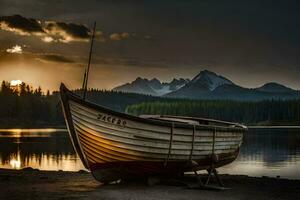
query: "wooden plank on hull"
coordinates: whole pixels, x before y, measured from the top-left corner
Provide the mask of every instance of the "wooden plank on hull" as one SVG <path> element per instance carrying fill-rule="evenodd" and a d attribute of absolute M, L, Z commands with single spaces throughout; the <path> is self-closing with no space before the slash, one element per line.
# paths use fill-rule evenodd
<path fill-rule="evenodd" d="M 106 128 L 106 130 L 111 134 L 115 135 L 119 137 L 133 139 L 134 137 L 136 138 L 140 138 L 154 140 L 154 141 L 161 140 L 163 141 L 167 144 L 169 136 L 163 136 L 158 133 L 149 135 L 151 134 L 140 135 L 137 133 L 129 133 L 130 130 L 124 133 L 124 129 L 119 131 L 115 131 L 115 129 L 110 129 L 106 127 L 102 127 L 101 125 L 93 124 L 89 122 L 84 119 L 81 119 L 76 116 L 73 116 L 74 120 L 74 123 L 80 123 L 80 124 L 85 126 L 92 130 L 96 130 L 95 131 L 99 130 L 104 132 Z M 174 142 L 178 141 L 182 142 L 186 142 L 190 144 L 191 138 L 193 136 L 181 136 L 175 135 Z M 240 141 L 242 140 L 242 136 L 234 137 L 231 138 L 227 137 L 222 137 L 218 135 L 218 140 L 215 142 L 222 141 Z M 201 135 L 197 135 L 199 136 L 196 136 L 195 143 L 200 142 L 212 142 L 212 134 L 210 137 L 206 137 Z"/>
<path fill-rule="evenodd" d="M 135 129 L 130 130 L 130 127 L 123 127 L 119 127 L 110 123 L 99 121 L 101 120 L 96 119 L 96 116 L 93 117 L 77 113 L 75 110 L 74 112 L 72 112 L 74 117 L 75 117 L 79 120 L 92 125 L 97 126 L 100 128 L 106 128 L 111 130 L 112 131 L 116 131 L 122 133 L 122 136 L 132 138 L 132 132 L 145 134 L 146 135 L 153 135 L 153 131 L 154 127 L 150 130 L 143 130 L 146 132 L 139 132 L 142 130 L 136 131 L 138 132 L 134 131 Z M 242 134 L 241 133 L 231 132 L 223 133 L 225 132 L 217 132 L 218 136 L 221 137 L 227 138 L 232 138 L 236 137 L 241 138 Z M 202 131 L 197 130 L 196 133 L 197 136 L 201 135 L 201 137 L 212 137 L 212 132 Z M 175 131 L 174 135 L 192 136 L 192 134 L 190 134 L 191 130 L 187 132 L 189 134 L 181 134 L 184 130 L 186 133 L 185 129 L 176 129 L 173 131 Z M 161 134 L 161 132 L 155 131 L 155 133 L 157 133 Z"/>
<path fill-rule="evenodd" d="M 163 149 L 160 148 L 148 147 L 137 145 L 131 144 L 127 144 L 123 142 L 118 142 L 110 140 L 105 139 L 101 137 L 97 134 L 92 133 L 92 131 L 81 129 L 80 127 L 76 127 L 82 132 L 85 132 L 88 137 L 89 137 L 89 135 L 93 134 L 93 139 L 100 142 L 105 142 L 110 145 L 117 147 L 121 147 L 124 149 L 128 149 L 136 151 L 146 152 L 155 153 L 165 154 L 169 151 L 168 150 L 167 148 Z M 190 150 L 188 149 L 185 150 L 181 149 L 180 150 L 176 149 L 172 149 L 172 152 L 175 154 L 182 155 L 186 155 L 190 153 Z M 197 155 L 198 153 L 196 152 L 200 152 L 202 155 L 205 151 L 207 152 L 211 150 L 211 146 L 209 146 L 204 149 L 204 148 L 200 146 L 203 149 L 199 150 L 195 149 L 195 154 Z M 228 147 L 227 147 L 223 149 L 225 150 L 224 151 L 228 150 Z M 233 149 L 231 150 L 233 151 L 237 148 Z M 221 149 L 217 149 L 221 151 L 223 150 Z"/>
<path fill-rule="evenodd" d="M 168 148 L 168 144 L 164 143 L 144 140 L 138 139 L 132 140 L 128 138 L 124 138 L 113 135 L 111 133 L 109 130 L 101 131 L 102 132 L 87 127 L 79 122 L 79 121 L 75 120 L 74 123 L 78 128 L 87 132 L 91 133 L 96 136 L 105 139 L 112 141 L 125 143 L 126 144 L 132 144 L 138 146 L 144 146 L 152 148 L 163 148 L 167 149 Z M 189 150 L 192 144 L 188 143 L 176 142 L 175 140 L 174 145 L 174 149 L 183 150 Z M 221 148 L 219 149 L 226 148 L 230 145 L 238 145 L 240 141 L 232 141 L 230 142 L 217 142 L 217 148 Z M 211 143 L 207 144 L 208 143 L 199 144 L 199 142 L 195 148 L 197 150 L 201 150 L 210 149 Z"/>
<path fill-rule="evenodd" d="M 84 145 L 88 145 L 93 148 L 91 149 L 93 150 L 98 154 L 103 155 L 107 157 L 122 161 L 135 161 L 144 159 L 141 157 L 126 155 L 123 152 L 123 154 L 116 151 L 111 150 L 102 146 L 99 146 L 95 144 L 90 142 L 90 140 L 85 138 L 85 136 L 82 136 L 80 133 L 79 135 L 80 139 L 83 144 L 84 142 Z"/>
<path fill-rule="evenodd" d="M 72 111 L 73 116 L 74 116 L 88 123 L 99 126 L 99 124 L 101 124 L 100 126 L 104 128 L 109 128 L 113 130 L 119 131 L 125 134 L 131 134 L 135 129 L 134 129 L 130 127 L 119 126 L 111 123 L 105 122 L 102 121 L 97 119 L 96 116 L 90 116 L 79 113 L 75 111 Z M 218 135 L 224 137 L 239 137 L 243 134 L 242 133 L 234 132 L 228 132 L 226 133 L 222 132 L 218 132 L 218 129 L 217 131 Z M 192 136 L 191 130 L 188 131 L 185 129 L 176 128 L 174 134 L 179 135 L 188 136 Z M 211 137 L 212 135 L 212 131 L 208 131 L 198 130 L 196 128 L 196 135 L 197 135 L 201 134 L 201 138 L 206 136 Z M 152 130 L 156 127 L 153 127 L 149 130 L 143 129 L 139 129 L 139 130 L 134 132 L 138 133 L 142 130 L 148 132 L 145 134 L 149 134 L 152 135 L 154 131 L 154 133 L 165 133 L 163 132 L 156 131 Z M 129 130 L 128 132 L 125 130 Z M 128 129 L 123 129 L 126 128 Z"/>
<path fill-rule="evenodd" d="M 87 141 L 82 141 L 83 146 L 85 147 L 85 151 L 89 152 L 91 156 L 92 155 L 96 158 L 97 158 L 101 159 L 107 162 L 120 161 L 130 161 L 130 160 L 119 157 L 114 156 L 110 155 L 109 156 L 106 152 L 100 151 L 92 146 L 88 143 L 85 142 Z"/>
<path fill-rule="evenodd" d="M 70 105 L 72 105 L 72 107 L 76 109 L 76 108 L 84 113 L 93 113 L 92 116 L 96 116 L 100 113 L 109 115 L 110 116 L 114 116 L 114 113 L 119 115 L 117 117 L 123 120 L 128 120 L 129 123 L 134 122 L 133 126 L 130 125 L 132 124 L 128 124 L 128 126 L 134 129 L 139 130 L 141 126 L 147 129 L 151 130 L 151 128 L 155 127 L 154 132 L 157 130 L 158 131 L 163 133 L 168 134 L 168 132 L 166 128 L 167 127 L 171 126 L 171 122 L 165 122 L 163 123 L 159 121 L 155 120 L 144 119 L 137 117 L 131 116 L 123 113 L 108 112 L 104 112 L 97 110 L 92 109 L 88 107 L 81 105 L 76 102 L 70 101 Z M 204 125 L 195 126 L 197 130 L 204 130 L 213 131 L 216 127 L 220 132 L 224 131 L 229 132 L 227 131 L 238 132 L 244 129 L 237 127 L 228 127 L 218 126 Z M 189 125 L 187 126 L 183 124 L 179 123 L 180 124 L 176 124 L 176 126 L 181 127 L 186 127 L 183 129 L 189 130 L 191 129 L 193 125 Z M 127 117 L 120 117 L 120 115 L 124 115 Z M 158 124 L 165 124 L 165 126 L 161 125 L 155 125 Z M 144 121 L 145 123 L 141 123 L 140 121 Z M 164 131 L 159 130 L 164 128 Z M 136 120 L 131 120 L 133 118 Z"/>
<path fill-rule="evenodd" d="M 81 135 L 81 133 L 80 132 L 80 137 L 85 137 L 88 142 L 95 145 L 94 148 L 98 146 L 100 146 L 103 148 L 105 148 L 113 151 L 117 151 L 117 152 L 126 156 L 127 154 L 137 156 L 144 158 L 155 159 L 164 159 L 165 157 L 165 153 L 152 153 L 141 151 L 140 149 L 134 150 L 127 148 L 129 147 L 125 148 L 122 145 L 118 144 L 113 144 L 104 140 L 100 141 L 97 141 L 97 138 L 93 137 L 90 135 Z M 174 159 L 179 159 L 186 160 L 188 156 L 188 154 L 184 155 L 172 155 L 171 158 Z M 197 157 L 201 158 L 199 157 L 207 156 L 210 151 L 202 151 L 202 153 L 200 154 L 195 154 L 195 158 Z M 221 151 L 217 153 L 223 153 L 234 152 L 234 149 L 227 151 Z"/>

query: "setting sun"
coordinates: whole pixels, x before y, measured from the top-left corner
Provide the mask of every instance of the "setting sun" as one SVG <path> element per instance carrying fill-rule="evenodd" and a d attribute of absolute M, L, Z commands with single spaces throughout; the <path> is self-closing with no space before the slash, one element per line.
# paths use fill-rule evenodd
<path fill-rule="evenodd" d="M 22 81 L 20 80 L 11 80 L 10 85 L 12 86 L 16 86 L 22 84 Z"/>

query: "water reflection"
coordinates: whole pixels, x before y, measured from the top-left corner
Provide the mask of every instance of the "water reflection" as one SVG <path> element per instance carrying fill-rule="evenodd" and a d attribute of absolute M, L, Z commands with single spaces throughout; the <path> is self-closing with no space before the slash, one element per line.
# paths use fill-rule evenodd
<path fill-rule="evenodd" d="M 81 162 L 74 152 L 66 130 L 44 129 L 29 129 L 31 130 L 10 129 L 0 130 L 0 168 L 18 169 L 28 167 L 37 168 L 43 170 L 53 170 L 76 171 L 84 168 Z M 235 162 L 220 169 L 221 173 L 238 174 L 242 174 L 254 176 L 277 176 L 300 179 L 300 129 L 286 129 L 251 129 L 245 134 L 243 143 L 239 157 Z"/>
<path fill-rule="evenodd" d="M 49 128 L 46 128 L 42 129 L 0 129 L 0 137 L 4 137 L 6 138 L 11 137 L 15 138 L 26 137 L 49 137 L 54 133 L 61 132 L 65 132 L 68 130 L 64 129 L 57 129 Z"/>
<path fill-rule="evenodd" d="M 237 174 L 242 174 L 254 176 L 278 176 L 295 179 L 300 179 L 300 129 L 290 129 L 286 128 L 284 129 L 250 129 L 248 133 L 244 135 L 244 140 L 239 157 L 235 162 L 227 166 L 220 170 L 220 171 L 224 173 Z"/>
<path fill-rule="evenodd" d="M 21 167 L 20 151 L 18 147 L 17 155 L 12 154 L 11 158 L 10 159 L 10 164 L 11 168 L 16 169 L 20 169 Z"/>
<path fill-rule="evenodd" d="M 68 136 L 66 130 L 44 129 L 7 129 L 5 130 L 0 130 L 0 167 L 3 168 L 18 169 L 22 168 L 27 167 L 37 168 L 43 170 L 56 170 L 73 171 L 77 171 L 84 168 L 81 162 L 74 152 L 72 147 Z"/>

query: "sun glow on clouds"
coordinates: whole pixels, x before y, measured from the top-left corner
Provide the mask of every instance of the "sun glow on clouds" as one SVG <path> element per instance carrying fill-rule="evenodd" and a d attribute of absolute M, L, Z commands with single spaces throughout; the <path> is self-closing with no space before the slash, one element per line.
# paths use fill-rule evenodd
<path fill-rule="evenodd" d="M 48 36 L 44 37 L 43 36 L 42 41 L 43 41 L 47 43 L 54 42 L 55 41 L 52 37 Z"/>
<path fill-rule="evenodd" d="M 22 54 L 23 51 L 21 46 L 20 45 L 17 45 L 13 46 L 13 47 L 6 50 L 8 53 L 13 53 Z"/>
<path fill-rule="evenodd" d="M 22 84 L 22 81 L 20 80 L 11 80 L 10 85 L 12 86 L 16 86 Z"/>

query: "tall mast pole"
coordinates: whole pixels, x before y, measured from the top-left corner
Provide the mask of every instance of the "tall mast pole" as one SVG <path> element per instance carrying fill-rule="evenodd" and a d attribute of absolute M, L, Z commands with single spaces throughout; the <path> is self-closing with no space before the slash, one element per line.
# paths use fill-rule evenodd
<path fill-rule="evenodd" d="M 84 70 L 84 74 L 82 86 L 82 91 L 84 91 L 85 86 L 86 72 L 86 67 Z"/>
<path fill-rule="evenodd" d="M 92 54 L 93 45 L 94 41 L 95 33 L 96 26 L 96 22 L 94 22 L 93 30 L 91 38 L 91 44 L 90 48 L 89 57 L 87 68 L 85 71 L 84 77 L 83 88 L 83 100 L 85 100 L 87 91 L 87 88 L 89 73 L 91 60 Z"/>

